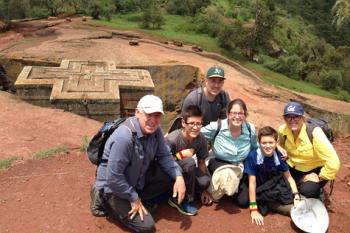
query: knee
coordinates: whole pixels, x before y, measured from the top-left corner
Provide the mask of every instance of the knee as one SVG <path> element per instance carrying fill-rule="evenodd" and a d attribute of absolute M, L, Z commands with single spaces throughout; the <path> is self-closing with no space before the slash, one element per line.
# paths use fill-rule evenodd
<path fill-rule="evenodd" d="M 197 178 L 198 185 L 203 188 L 206 189 L 210 184 L 210 177 L 208 175 L 204 175 L 202 176 Z"/>
<path fill-rule="evenodd" d="M 321 189 L 319 184 L 315 182 L 309 181 L 302 183 L 299 187 L 299 192 L 304 196 L 307 198 L 319 198 L 320 194 L 320 189 Z"/>
<path fill-rule="evenodd" d="M 182 168 L 183 166 L 183 171 L 187 173 L 191 172 L 195 172 L 196 165 L 195 160 L 191 157 L 183 159 L 183 164 Z"/>
<path fill-rule="evenodd" d="M 147 215 L 145 216 L 144 217 L 144 221 L 138 222 L 140 223 L 133 226 L 135 227 L 132 227 L 132 230 L 136 231 L 134 232 L 139 232 L 143 233 L 152 232 L 154 231 L 155 222 L 154 222 L 153 218 L 148 215 Z"/>

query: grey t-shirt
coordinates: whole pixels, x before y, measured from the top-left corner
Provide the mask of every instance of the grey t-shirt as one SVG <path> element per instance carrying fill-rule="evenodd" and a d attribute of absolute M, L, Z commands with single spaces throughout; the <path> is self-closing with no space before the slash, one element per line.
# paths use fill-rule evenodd
<path fill-rule="evenodd" d="M 207 98 L 203 92 L 203 88 L 199 87 L 188 94 L 185 99 L 182 106 L 182 111 L 191 105 L 195 105 L 199 107 L 200 107 L 201 110 L 203 115 L 203 126 L 209 125 L 208 124 L 213 121 L 217 121 L 220 117 L 220 119 L 224 119 L 227 117 L 226 114 L 226 109 L 227 105 L 230 101 L 229 95 L 226 91 L 222 91 L 215 97 L 214 101 L 210 102 Z M 202 98 L 199 98 L 201 94 Z"/>
<path fill-rule="evenodd" d="M 168 134 L 165 140 L 170 148 L 171 152 L 173 156 L 180 151 L 186 149 L 194 149 L 194 154 L 196 154 L 197 158 L 197 159 L 204 160 L 208 157 L 208 151 L 206 139 L 204 137 L 201 133 L 190 143 L 188 145 L 185 141 L 182 134 L 182 129 L 178 129 Z"/>

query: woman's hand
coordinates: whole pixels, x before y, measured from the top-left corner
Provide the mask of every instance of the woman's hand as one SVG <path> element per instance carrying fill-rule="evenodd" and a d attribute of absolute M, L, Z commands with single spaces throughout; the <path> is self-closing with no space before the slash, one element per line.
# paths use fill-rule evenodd
<path fill-rule="evenodd" d="M 278 144 L 277 143 L 277 147 L 278 151 L 282 154 L 281 155 L 282 160 L 286 161 L 288 159 L 288 155 L 287 151 Z"/>
<path fill-rule="evenodd" d="M 258 225 L 264 225 L 263 220 L 263 216 L 257 211 L 251 211 L 251 215 L 252 223 L 256 223 Z"/>

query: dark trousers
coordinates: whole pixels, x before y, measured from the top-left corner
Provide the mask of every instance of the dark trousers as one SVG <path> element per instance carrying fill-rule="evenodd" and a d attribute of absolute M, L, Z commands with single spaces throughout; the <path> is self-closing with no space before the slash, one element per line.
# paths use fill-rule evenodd
<path fill-rule="evenodd" d="M 320 171 L 322 167 L 316 168 L 312 170 L 307 172 L 303 172 L 290 167 L 289 166 L 290 172 L 295 181 L 297 185 L 297 187 L 300 193 L 307 198 L 319 198 L 321 189 L 322 188 L 326 185 L 328 181 L 324 180 L 320 182 L 315 182 L 309 181 L 303 182 L 302 180 L 304 176 L 308 174 L 313 173 L 319 174 Z"/>
<path fill-rule="evenodd" d="M 113 219 L 119 221 L 134 232 L 150 232 L 154 230 L 154 226 L 155 222 L 151 214 L 144 215 L 144 221 L 141 221 L 139 214 L 137 214 L 132 221 L 129 217 L 128 213 L 131 209 L 131 205 L 129 201 L 125 199 L 122 199 L 115 195 L 106 193 L 102 196 L 104 196 L 105 207 L 109 216 Z M 157 162 L 153 162 L 148 170 L 146 174 L 145 185 L 142 190 L 137 190 L 139 196 L 143 203 L 144 203 L 160 195 L 170 191 L 174 182 L 174 180 L 166 173 L 162 170 Z"/>
<path fill-rule="evenodd" d="M 188 157 L 181 160 L 177 161 L 181 168 L 182 168 L 186 186 L 186 199 L 190 202 L 194 200 L 194 197 L 195 193 L 200 193 L 202 192 L 209 187 L 210 181 L 210 176 L 202 172 L 196 165 L 195 161 L 192 157 Z"/>
<path fill-rule="evenodd" d="M 234 202 L 240 207 L 243 208 L 247 208 L 249 205 L 249 195 L 248 176 L 245 174 L 244 174 L 240 181 L 239 186 L 237 191 L 238 192 L 233 195 Z M 214 158 L 213 158 L 209 160 L 208 168 L 210 173 L 213 174 L 216 169 L 222 166 L 232 163 L 228 162 Z"/>

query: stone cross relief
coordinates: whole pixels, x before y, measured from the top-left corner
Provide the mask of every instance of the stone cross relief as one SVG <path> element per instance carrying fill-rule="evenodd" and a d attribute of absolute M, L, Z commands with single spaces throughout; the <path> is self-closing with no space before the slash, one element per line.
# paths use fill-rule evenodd
<path fill-rule="evenodd" d="M 62 60 L 60 67 L 48 67 L 28 66 L 24 67 L 15 84 L 17 88 L 23 88 L 23 86 L 52 86 L 50 101 L 57 100 L 67 100 L 82 99 L 95 100 L 110 99 L 119 100 L 120 98 L 119 90 L 121 86 L 133 89 L 154 90 L 154 85 L 148 70 L 132 69 L 115 69 L 115 63 L 111 61 L 90 61 L 68 60 Z"/>

